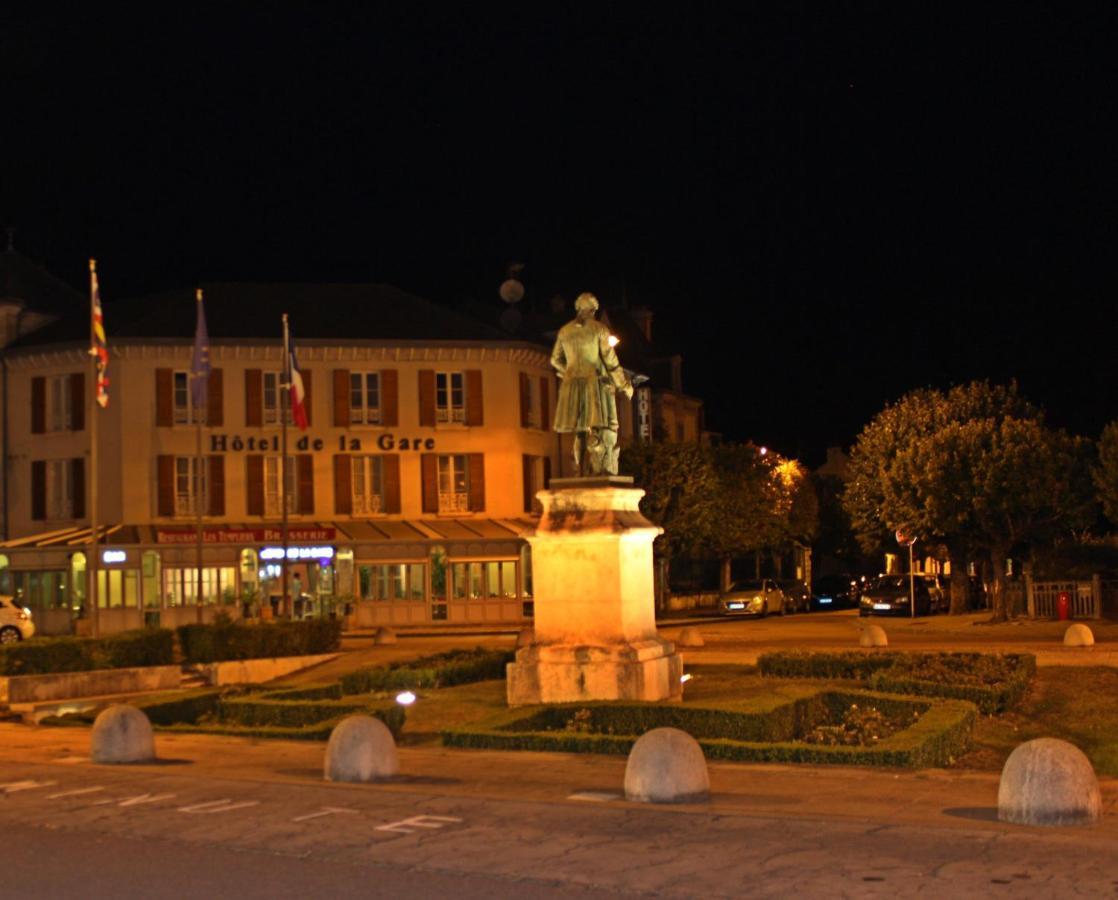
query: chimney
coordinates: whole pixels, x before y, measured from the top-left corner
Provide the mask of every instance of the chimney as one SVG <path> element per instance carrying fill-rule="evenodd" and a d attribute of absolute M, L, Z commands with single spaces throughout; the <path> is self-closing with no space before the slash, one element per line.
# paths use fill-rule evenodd
<path fill-rule="evenodd" d="M 647 341 L 652 342 L 652 322 L 653 314 L 651 310 L 645 307 L 636 307 L 631 310 L 631 316 Z"/>

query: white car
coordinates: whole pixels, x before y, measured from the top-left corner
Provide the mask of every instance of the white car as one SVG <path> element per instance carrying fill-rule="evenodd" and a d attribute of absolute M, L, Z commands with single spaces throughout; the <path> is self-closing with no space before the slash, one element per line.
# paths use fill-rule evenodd
<path fill-rule="evenodd" d="M 727 593 L 722 594 L 719 600 L 719 611 L 721 615 L 734 615 L 763 617 L 770 614 L 784 614 L 785 596 L 780 586 L 772 579 L 765 579 L 736 582 Z"/>
<path fill-rule="evenodd" d="M 34 635 L 35 629 L 30 610 L 19 605 L 14 597 L 7 595 L 0 595 L 0 644 L 7 644 L 30 638 Z"/>

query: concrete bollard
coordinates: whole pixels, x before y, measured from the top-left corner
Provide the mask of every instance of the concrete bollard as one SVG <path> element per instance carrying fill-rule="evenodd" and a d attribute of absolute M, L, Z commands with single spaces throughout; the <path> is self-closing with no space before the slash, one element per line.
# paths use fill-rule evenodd
<path fill-rule="evenodd" d="M 525 627 L 520 629 L 517 636 L 516 649 L 521 649 L 529 646 L 534 643 L 534 628 Z"/>
<path fill-rule="evenodd" d="M 859 646 L 869 648 L 888 646 L 888 639 L 886 633 L 882 627 L 870 624 L 865 626 L 859 638 Z"/>
<path fill-rule="evenodd" d="M 679 636 L 674 642 L 677 647 L 696 648 L 705 646 L 705 642 L 700 631 L 694 627 L 685 627 L 680 632 Z"/>
<path fill-rule="evenodd" d="M 659 803 L 682 803 L 706 801 L 709 796 L 709 778 L 706 761 L 700 746 L 694 738 L 682 730 L 663 726 L 647 732 L 636 741 L 629 754 L 624 779 L 625 798 L 631 801 Z"/>
<path fill-rule="evenodd" d="M 1089 627 L 1084 624 L 1078 623 L 1070 626 L 1066 631 L 1063 640 L 1064 646 L 1075 647 L 1088 647 L 1093 646 L 1095 642 L 1093 633 Z"/>
<path fill-rule="evenodd" d="M 391 777 L 399 773 L 398 753 L 392 734 L 385 724 L 376 718 L 365 715 L 354 715 L 346 718 L 333 729 L 325 752 L 324 773 L 325 780 L 340 782 L 368 782 Z"/>
<path fill-rule="evenodd" d="M 396 634 L 392 629 L 381 626 L 374 634 L 373 645 L 383 645 L 394 644 L 398 641 Z"/>
<path fill-rule="evenodd" d="M 155 757 L 153 730 L 147 715 L 131 705 L 117 704 L 108 707 L 97 716 L 91 732 L 91 758 L 93 762 L 103 764 L 133 763 L 152 761 Z"/>
<path fill-rule="evenodd" d="M 1022 824 L 1051 826 L 1092 824 L 1101 817 L 1101 797 L 1098 782 L 1090 761 L 1077 747 L 1065 741 L 1052 738 L 1039 738 L 1019 745 L 1010 755 L 1003 768 L 998 793 L 998 816 L 1001 821 Z"/>

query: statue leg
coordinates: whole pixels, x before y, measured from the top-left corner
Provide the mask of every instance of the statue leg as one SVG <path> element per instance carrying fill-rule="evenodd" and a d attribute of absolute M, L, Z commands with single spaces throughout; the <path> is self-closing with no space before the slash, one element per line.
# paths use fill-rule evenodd
<path fill-rule="evenodd" d="M 602 451 L 602 470 L 605 474 L 612 475 L 618 474 L 618 457 L 619 453 L 618 442 L 618 431 L 611 428 L 602 428 L 599 434 Z"/>
<path fill-rule="evenodd" d="M 606 429 L 594 428 L 588 434 L 588 443 L 590 470 L 592 475 L 600 475 L 604 473 L 607 460 L 607 453 L 606 446 L 603 440 L 603 435 Z"/>
<path fill-rule="evenodd" d="M 582 473 L 583 452 L 586 432 L 573 432 L 573 451 L 574 473 L 575 477 L 580 477 Z"/>

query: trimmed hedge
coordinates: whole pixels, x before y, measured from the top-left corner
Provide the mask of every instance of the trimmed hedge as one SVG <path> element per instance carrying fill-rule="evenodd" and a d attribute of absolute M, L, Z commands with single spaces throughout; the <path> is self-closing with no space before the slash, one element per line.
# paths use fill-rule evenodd
<path fill-rule="evenodd" d="M 468 651 L 451 651 L 408 662 L 395 663 L 388 666 L 359 670 L 342 675 L 340 682 L 344 694 L 359 694 L 390 690 L 440 688 L 481 681 L 504 679 L 507 665 L 515 659 L 515 652 L 487 650 L 481 647 Z"/>
<path fill-rule="evenodd" d="M 327 701 L 276 701 L 264 700 L 257 697 L 223 699 L 220 706 L 220 718 L 224 723 L 247 726 L 271 726 L 297 728 L 320 723 L 340 716 L 365 712 L 368 704 L 353 702 Z"/>
<path fill-rule="evenodd" d="M 441 733 L 445 747 L 565 752 L 627 754 L 641 732 L 667 724 L 675 727 L 700 726 L 700 733 L 691 732 L 699 742 L 707 759 L 742 761 L 912 767 L 945 766 L 968 750 L 977 713 L 973 704 L 963 701 L 930 702 L 869 692 L 824 690 L 808 700 L 801 698 L 779 706 L 768 715 L 781 724 L 802 713 L 816 716 L 825 709 L 837 713 L 853 704 L 872 704 L 889 715 L 922 714 L 911 725 L 870 746 L 834 746 L 796 742 L 789 735 L 773 741 L 741 740 L 712 734 L 705 728 L 715 724 L 737 734 L 752 734 L 759 726 L 749 721 L 756 715 L 725 709 L 704 709 L 658 705 L 578 704 L 540 709 L 525 717 L 523 710 L 510 710 L 492 718 L 487 727 L 447 730 Z M 589 725 L 594 728 L 613 728 L 614 733 L 544 730 L 568 722 L 581 710 L 590 710 Z M 779 735 L 784 725 L 775 723 L 766 730 Z M 796 708 L 791 714 L 785 707 Z"/>
<path fill-rule="evenodd" d="M 762 654 L 757 663 L 762 674 L 779 677 L 864 680 L 874 691 L 965 700 L 974 703 L 983 713 L 992 714 L 1011 708 L 1021 700 L 1036 670 L 1035 656 L 1031 654 L 921 653 L 890 651 L 815 653 L 782 651 Z"/>
<path fill-rule="evenodd" d="M 226 621 L 203 625 L 195 624 L 180 626 L 177 631 L 184 661 L 188 663 L 207 663 L 221 661 L 322 654 L 336 650 L 340 647 L 342 620 L 313 620 L 267 623 L 252 625 Z"/>
<path fill-rule="evenodd" d="M 259 699 L 266 700 L 340 700 L 344 696 L 340 683 L 336 682 L 331 684 L 314 685 L 303 687 L 279 689 L 258 694 Z"/>
<path fill-rule="evenodd" d="M 67 637 L 37 638 L 0 647 L 0 676 L 47 674 L 174 664 L 173 632 L 168 629 L 144 629 L 126 632 L 102 638 Z"/>

